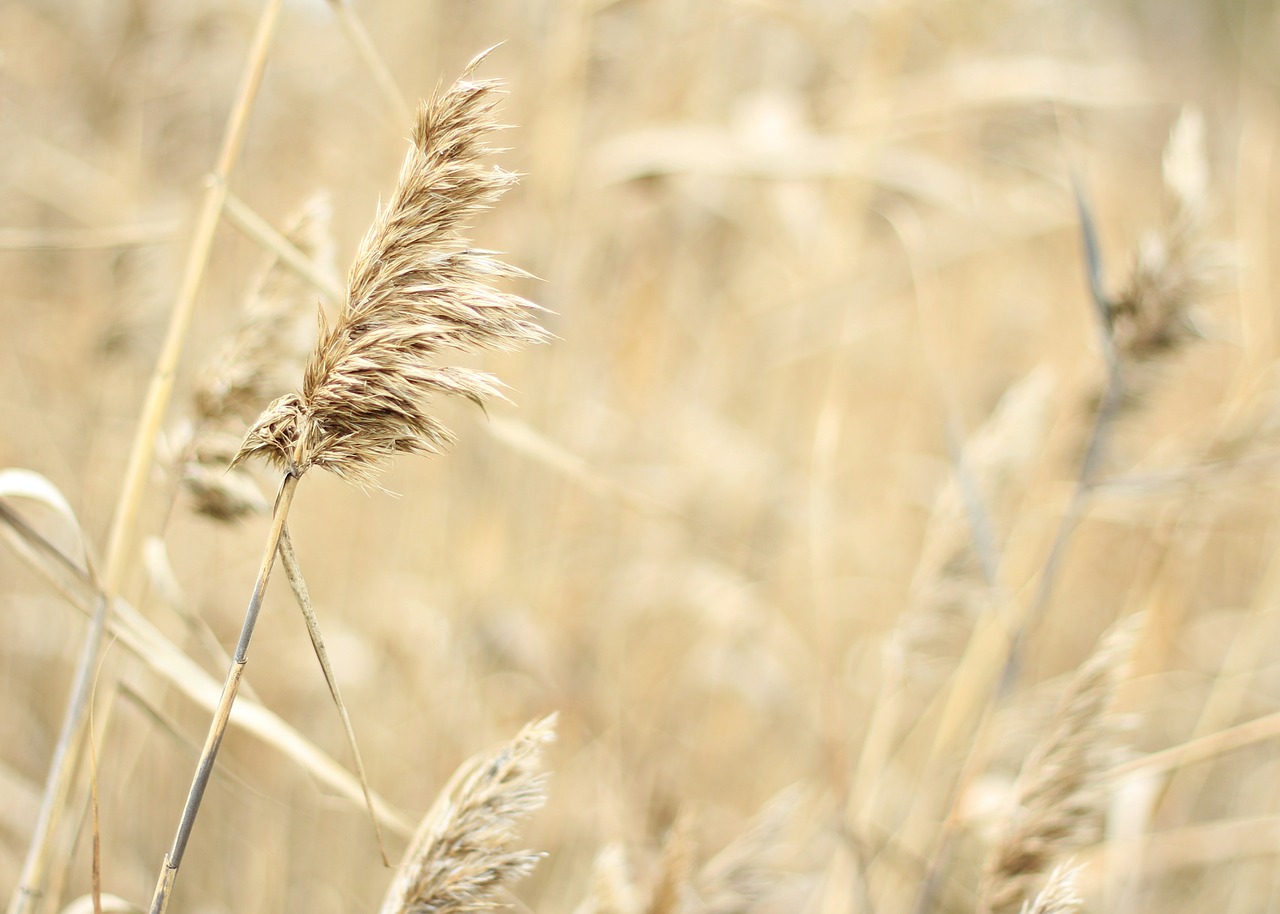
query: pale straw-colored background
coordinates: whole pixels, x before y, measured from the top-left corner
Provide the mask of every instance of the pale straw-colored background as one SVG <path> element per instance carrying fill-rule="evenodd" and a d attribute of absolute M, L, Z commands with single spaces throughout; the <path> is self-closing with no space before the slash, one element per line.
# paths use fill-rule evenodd
<path fill-rule="evenodd" d="M 551 309 L 552 345 L 478 360 L 512 386 L 514 406 L 440 408 L 461 439 L 446 458 L 399 460 L 383 482 L 396 497 L 309 473 L 290 522 L 376 789 L 416 821 L 457 764 L 552 709 L 561 713 L 548 806 L 524 827 L 525 844 L 550 854 L 516 893 L 518 910 L 568 914 L 590 893 L 592 860 L 606 844 L 622 844 L 643 887 L 672 821 L 690 815 L 695 868 L 743 831 L 751 814 L 790 784 L 801 790 L 757 911 L 907 913 L 949 811 L 958 835 L 936 910 L 971 910 L 985 838 L 980 799 L 1002 797 L 1070 673 L 1114 618 L 1144 608 L 1150 616 L 1121 705 L 1142 753 L 1188 741 L 1210 696 L 1233 690 L 1212 730 L 1279 711 L 1274 412 L 1278 12 L 1267 2 L 1001 0 L 432 2 L 357 3 L 354 7 L 401 92 L 419 98 L 499 41 L 480 73 L 507 81 L 503 165 L 525 176 L 473 236 L 540 278 L 512 288 Z M 2 1 L 0 12 L 0 465 L 36 469 L 64 491 L 101 554 L 203 191 L 249 49 L 258 3 Z M 1014 692 L 1001 700 L 980 777 L 960 801 L 950 793 L 969 748 L 963 736 L 929 754 L 971 619 L 929 615 L 918 570 L 936 497 L 952 473 L 947 439 L 971 437 L 1011 386 L 1040 371 L 1025 413 L 995 436 L 998 472 L 985 482 L 1007 606 L 1028 606 L 1074 484 L 1104 374 L 1069 182 L 1076 172 L 1098 223 L 1109 286 L 1119 286 L 1145 230 L 1161 222 L 1161 151 L 1184 105 L 1204 112 L 1210 234 L 1232 244 L 1232 266 L 1194 312 L 1204 337 L 1157 361 L 1111 435 L 1106 476 L 1070 543 Z M 394 182 L 408 132 L 325 2 L 285 4 L 231 191 L 276 227 L 320 187 L 331 193 L 340 271 Z M 230 734 L 179 881 L 176 911 L 372 911 L 388 882 L 363 812 L 259 741 Z M 1276 906 L 1280 819 L 1276 744 L 1264 741 L 1116 794 L 1113 820 L 1149 837 L 1078 855 L 1089 911 L 1256 912 Z M 118 645 L 106 652 L 96 702 L 104 889 L 140 902 L 149 897 L 209 718 Z M 0 884 L 6 897 L 22 863 L 85 619 L 5 547 L 0 556 Z M 160 464 L 138 515 L 139 539 L 161 537 L 185 603 L 230 645 L 254 576 L 265 521 L 222 527 L 192 515 Z M 272 583 L 247 678 L 268 707 L 345 764 L 343 734 L 287 589 Z M 189 416 L 191 380 L 233 325 L 263 249 L 225 222 L 217 234 L 164 428 Z M 138 546 L 122 593 L 216 677 L 223 667 L 187 632 Z M 60 903 L 88 891 L 88 830 L 62 856 Z M 885 753 L 867 754 L 868 722 L 892 700 L 900 715 Z"/>

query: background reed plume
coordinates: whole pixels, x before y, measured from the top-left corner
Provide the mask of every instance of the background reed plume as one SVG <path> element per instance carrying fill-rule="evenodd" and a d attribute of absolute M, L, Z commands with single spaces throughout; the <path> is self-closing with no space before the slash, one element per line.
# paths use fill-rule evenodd
<path fill-rule="evenodd" d="M 346 307 L 331 328 L 321 314 L 320 340 L 306 366 L 302 390 L 274 401 L 249 431 L 234 463 L 260 455 L 277 467 L 301 474 L 315 464 L 356 482 L 371 482 L 389 458 L 401 452 L 436 453 L 453 439 L 450 431 L 428 410 L 431 393 L 461 396 L 480 404 L 503 393 L 498 380 L 476 369 L 432 364 L 446 350 L 509 349 L 545 340 L 548 334 L 528 317 L 533 305 L 520 297 L 491 288 L 494 280 L 525 275 L 483 250 L 471 249 L 463 233 L 470 219 L 494 202 L 514 182 L 515 176 L 483 161 L 493 151 L 486 138 L 500 127 L 492 120 L 498 83 L 470 79 L 484 54 L 470 63 L 457 83 L 420 105 L 410 149 L 394 193 L 365 236 L 350 271 Z"/>
<path fill-rule="evenodd" d="M 418 828 L 380 910 L 382 914 L 471 914 L 495 908 L 498 892 L 532 871 L 541 854 L 515 848 L 517 822 L 544 804 L 546 776 L 541 773 L 542 751 L 554 738 L 554 715 L 527 724 L 518 735 L 493 755 L 463 764 L 446 786 Z"/>
<path fill-rule="evenodd" d="M 177 470 L 196 512 L 221 522 L 268 510 L 271 506 L 246 467 L 229 467 L 250 423 L 254 422 L 264 406 L 299 383 L 304 361 L 314 344 L 315 289 L 273 253 L 246 297 L 238 326 L 210 363 L 194 390 L 192 419 L 176 434 Z M 334 252 L 330 229 L 332 206 L 328 193 L 314 193 L 285 228 L 284 238 L 327 275 L 333 271 Z"/>
<path fill-rule="evenodd" d="M 988 914 L 1014 914 L 1032 897 L 1045 873 L 1064 862 L 1069 855 L 1103 839 L 1104 819 L 1112 786 L 1105 775 L 1122 758 L 1121 727 L 1112 706 L 1141 624 L 1141 616 L 1131 616 L 1115 624 L 1092 655 L 1073 676 L 1051 725 L 1028 757 L 1018 778 L 1014 807 L 1009 811 L 1001 833 L 989 851 L 979 890 L 979 910 Z M 1062 877 L 1062 871 L 1054 873 L 1051 883 Z"/>

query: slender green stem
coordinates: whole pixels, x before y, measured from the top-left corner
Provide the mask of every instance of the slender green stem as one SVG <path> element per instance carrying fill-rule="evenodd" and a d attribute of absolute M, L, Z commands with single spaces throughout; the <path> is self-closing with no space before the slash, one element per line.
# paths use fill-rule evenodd
<path fill-rule="evenodd" d="M 260 612 L 263 596 L 273 568 L 278 547 L 299 478 L 293 471 L 286 473 L 275 503 L 270 531 L 259 571 L 246 613 L 237 647 L 197 767 L 171 850 L 166 854 L 150 910 L 152 914 L 163 914 L 166 910 L 187 845 L 224 736 L 234 702 L 247 664 L 249 644 Z"/>

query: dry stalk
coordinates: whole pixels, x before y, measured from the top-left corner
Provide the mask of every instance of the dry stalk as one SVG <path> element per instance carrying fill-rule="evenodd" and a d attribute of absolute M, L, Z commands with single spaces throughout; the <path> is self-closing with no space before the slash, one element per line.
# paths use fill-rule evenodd
<path fill-rule="evenodd" d="M 175 373 L 213 241 L 229 179 L 242 150 L 250 112 L 254 106 L 283 0 L 268 0 L 264 4 L 223 136 L 212 180 L 206 192 L 188 252 L 182 285 L 171 313 L 165 339 L 150 380 L 146 399 L 132 445 L 126 473 L 112 521 L 102 582 L 103 594 L 114 595 L 121 590 L 133 542 L 139 508 L 150 472 L 161 422 L 172 392 Z M 24 861 L 19 887 L 10 898 L 8 914 L 27 914 L 34 910 L 47 882 L 55 836 L 81 752 L 92 677 L 86 670 L 95 666 L 101 651 L 103 625 L 95 624 L 88 633 L 76 674 L 76 682 L 66 708 L 61 729 L 70 739 L 52 762 L 40 815 Z M 103 607 L 111 605 L 107 596 Z"/>
<path fill-rule="evenodd" d="M 1064 856 L 1100 840 L 1110 782 L 1107 777 L 1120 753 L 1119 725 L 1111 707 L 1142 617 L 1132 616 L 1116 624 L 1102 639 L 1098 648 L 1073 677 L 1051 727 L 1025 761 L 1016 786 L 1016 804 L 1005 829 L 988 854 L 979 893 L 979 910 L 991 914 L 1009 914 L 1019 909 L 1041 876 Z"/>
<path fill-rule="evenodd" d="M 363 240 L 349 274 L 346 306 L 331 327 L 321 316 L 320 339 L 305 368 L 302 390 L 272 402 L 249 432 L 233 463 L 260 455 L 285 472 L 260 570 L 219 707 L 214 717 L 170 854 L 166 855 L 152 903 L 152 914 L 165 911 L 247 661 L 248 647 L 297 483 L 306 470 L 317 465 L 351 481 L 373 484 L 379 470 L 397 453 L 437 453 L 452 436 L 428 410 L 429 396 L 438 393 L 460 395 L 478 403 L 503 394 L 496 378 L 472 369 L 434 365 L 434 359 L 446 351 L 506 349 L 544 340 L 548 334 L 527 316 L 534 306 L 519 297 L 491 289 L 493 280 L 525 274 L 470 246 L 464 234 L 470 220 L 498 199 L 515 177 L 482 162 L 492 151 L 487 136 L 498 128 L 492 116 L 498 98 L 497 83 L 470 79 L 483 54 L 468 66 L 459 81 L 420 105 L 413 140 L 395 191 Z"/>
<path fill-rule="evenodd" d="M 1007 390 L 988 419 L 970 436 L 959 455 L 957 471 L 937 495 L 911 585 L 910 607 L 904 615 L 901 632 L 907 660 L 912 662 L 911 681 L 937 680 L 922 668 L 954 655 L 969 638 L 978 615 L 989 605 L 998 570 L 998 559 L 1017 497 L 1021 496 L 1035 459 L 1043 446 L 1054 383 L 1047 369 L 1036 369 Z M 986 519 L 986 524 L 977 523 L 978 516 Z"/>
<path fill-rule="evenodd" d="M 518 735 L 494 755 L 465 764 L 454 775 L 420 825 L 382 905 L 380 914 L 469 914 L 492 909 L 497 891 L 531 872 L 541 855 L 533 851 L 515 849 L 517 821 L 542 806 L 545 799 L 545 775 L 540 773 L 543 747 L 554 739 L 555 714 L 526 725 Z"/>
<path fill-rule="evenodd" d="M 644 910 L 644 914 L 684 914 L 690 902 L 692 891 L 691 880 L 695 850 L 692 832 L 692 817 L 687 813 L 682 813 L 671 826 L 663 842 L 656 877 L 653 883 L 649 901 Z"/>

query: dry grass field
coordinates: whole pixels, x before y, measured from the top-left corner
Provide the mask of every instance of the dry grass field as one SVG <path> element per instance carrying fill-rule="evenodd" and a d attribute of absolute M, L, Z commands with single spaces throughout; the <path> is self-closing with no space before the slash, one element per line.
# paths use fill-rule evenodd
<path fill-rule="evenodd" d="M 1276 264 L 1280 259 L 1280 8 L 1263 0 L 433 0 L 429 2 L 0 0 L 0 467 L 34 471 L 67 500 L 61 515 L 31 475 L 0 473 L 0 884 L 11 914 L 87 909 L 96 833 L 103 892 L 145 909 L 170 843 L 257 570 L 279 473 L 256 461 L 232 477 L 222 467 L 261 408 L 299 383 L 321 303 L 334 322 L 361 238 L 395 189 L 415 106 L 494 44 L 475 77 L 504 81 L 494 162 L 521 178 L 466 234 L 527 273 L 496 284 L 543 306 L 549 344 L 447 359 L 500 376 L 511 402 L 430 401 L 458 440 L 439 457 L 402 456 L 363 489 L 316 469 L 300 480 L 289 525 L 395 859 L 457 768 L 556 711 L 554 743 L 537 728 L 516 745 L 511 779 L 464 785 L 456 843 L 431 849 L 439 880 L 474 878 L 479 895 L 420 899 L 390 910 L 453 914 L 497 904 L 539 914 L 932 914 L 1074 911 L 1242 914 L 1280 909 L 1280 404 Z M 282 572 L 269 585 L 239 701 L 177 882 L 173 910 L 208 913 L 373 911 L 398 872 L 383 866 L 341 723 Z M 88 742 L 44 851 L 30 850 L 62 723 L 100 595 L 110 600 L 102 649 L 88 651 Z M 225 395 L 228 341 L 252 350 L 271 333 L 285 340 L 233 407 Z M 268 509 L 227 521 L 199 514 L 199 498 L 254 479 Z M 1092 293 L 1075 187 L 1097 239 L 1099 296 Z M 547 799 L 537 812 L 536 755 L 542 746 Z"/>

